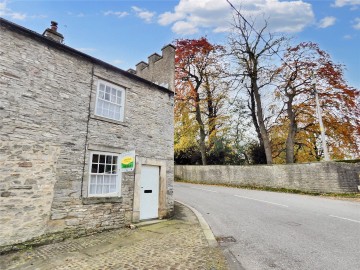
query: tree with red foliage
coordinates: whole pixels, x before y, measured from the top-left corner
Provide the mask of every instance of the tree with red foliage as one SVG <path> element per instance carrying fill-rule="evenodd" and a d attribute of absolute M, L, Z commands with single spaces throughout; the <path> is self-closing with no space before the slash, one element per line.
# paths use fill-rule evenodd
<path fill-rule="evenodd" d="M 227 83 L 221 79 L 223 71 L 223 64 L 220 59 L 224 51 L 222 46 L 212 44 L 204 37 L 197 39 L 188 39 L 176 40 L 175 69 L 175 127 L 185 122 L 189 123 L 192 121 L 184 121 L 184 114 L 187 114 L 190 118 L 193 113 L 199 132 L 199 147 L 203 165 L 207 165 L 206 150 L 207 140 L 210 148 L 215 140 L 218 129 L 221 124 L 221 110 L 224 104 L 224 100 L 226 99 L 228 90 Z M 179 137 L 186 134 L 178 134 Z M 181 132 L 186 132 L 186 128 Z M 176 122 L 181 119 L 181 122 Z"/>
<path fill-rule="evenodd" d="M 273 144 L 276 156 L 280 156 L 283 149 L 281 141 L 286 138 L 285 148 L 286 152 L 286 163 L 294 163 L 295 157 L 299 161 L 319 160 L 322 154 L 319 150 L 319 138 L 320 130 L 316 116 L 316 107 L 314 93 L 313 76 L 316 75 L 316 91 L 318 92 L 322 110 L 324 124 L 326 128 L 326 135 L 332 158 L 341 158 L 359 155 L 360 116 L 359 99 L 360 91 L 349 86 L 344 79 L 343 73 L 344 67 L 333 62 L 329 54 L 319 48 L 318 44 L 310 42 L 304 42 L 292 47 L 288 48 L 284 56 L 284 62 L 280 68 L 276 70 L 279 81 L 275 96 L 284 103 L 276 125 L 271 129 L 274 140 Z M 279 144 L 275 143 L 277 139 Z"/>

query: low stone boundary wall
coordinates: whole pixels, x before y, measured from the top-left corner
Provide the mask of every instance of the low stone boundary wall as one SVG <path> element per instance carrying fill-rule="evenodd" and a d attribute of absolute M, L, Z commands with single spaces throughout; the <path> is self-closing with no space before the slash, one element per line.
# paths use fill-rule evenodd
<path fill-rule="evenodd" d="M 360 173 L 360 164 L 354 164 L 331 162 L 321 162 L 317 163 L 294 164 L 280 165 L 264 165 L 242 166 L 218 165 L 199 166 L 179 165 L 175 165 L 175 177 L 179 179 L 212 184 L 223 184 L 264 187 L 292 189 L 309 192 L 334 193 L 338 193 L 359 192 L 358 186 L 360 185 L 359 175 Z"/>

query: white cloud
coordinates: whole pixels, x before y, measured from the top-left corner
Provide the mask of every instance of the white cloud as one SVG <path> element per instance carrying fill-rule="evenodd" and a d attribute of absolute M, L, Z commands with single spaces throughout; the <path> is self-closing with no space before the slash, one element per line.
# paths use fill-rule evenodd
<path fill-rule="evenodd" d="M 354 37 L 351 35 L 344 35 L 343 38 L 347 40 L 350 40 Z"/>
<path fill-rule="evenodd" d="M 360 0 L 335 0 L 334 4 L 331 6 L 338 7 L 343 7 L 349 5 L 349 6 L 353 6 L 360 5 Z"/>
<path fill-rule="evenodd" d="M 119 59 L 116 59 L 111 62 L 115 65 L 119 65 L 124 63 L 124 61 Z"/>
<path fill-rule="evenodd" d="M 151 12 L 147 10 L 140 8 L 136 6 L 132 6 L 132 10 L 136 13 L 136 16 L 142 19 L 147 23 L 151 23 L 153 18 L 156 14 L 155 12 Z"/>
<path fill-rule="evenodd" d="M 360 30 L 360 17 L 358 17 L 354 19 L 354 21 L 353 28 L 357 30 Z"/>
<path fill-rule="evenodd" d="M 4 2 L 0 2 L 0 16 L 5 17 L 10 17 L 11 19 L 18 20 L 23 20 L 27 18 L 27 15 L 25 13 L 15 12 L 11 10 L 11 9 L 7 7 L 7 1 L 2 1 Z"/>
<path fill-rule="evenodd" d="M 75 14 L 72 12 L 67 12 L 67 15 L 82 18 L 80 17 L 85 17 L 85 14 L 81 12 L 77 14 Z"/>
<path fill-rule="evenodd" d="M 113 15 L 119 18 L 125 17 L 125 16 L 129 15 L 129 13 L 124 11 L 107 11 L 102 13 L 106 16 Z"/>
<path fill-rule="evenodd" d="M 182 35 L 199 32 L 200 28 L 208 28 L 215 32 L 224 32 L 229 31 L 232 21 L 232 9 L 226 1 L 212 0 L 180 0 L 179 4 L 175 7 L 173 12 L 166 12 L 159 15 L 158 22 L 161 25 L 169 25 L 173 24 L 172 29 L 175 33 Z M 314 15 L 311 4 L 303 2 L 302 0 L 293 1 L 269 0 L 243 0 L 241 3 L 241 12 L 247 18 L 254 18 L 261 17 L 268 18 L 269 30 L 273 31 L 293 33 L 302 31 L 306 26 L 311 25 L 314 21 Z M 235 6 L 236 1 L 234 0 L 233 2 Z"/>
<path fill-rule="evenodd" d="M 321 28 L 326 28 L 331 26 L 335 24 L 336 20 L 336 18 L 331 16 L 326 16 L 328 17 L 325 17 L 321 20 L 320 21 L 318 27 Z"/>

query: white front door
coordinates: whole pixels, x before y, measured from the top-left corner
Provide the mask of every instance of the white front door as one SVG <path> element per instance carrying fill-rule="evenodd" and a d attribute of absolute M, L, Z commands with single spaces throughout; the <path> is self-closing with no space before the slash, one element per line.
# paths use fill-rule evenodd
<path fill-rule="evenodd" d="M 140 220 L 154 218 L 158 218 L 159 194 L 159 179 L 160 167 L 156 166 L 142 165 L 141 170 L 141 188 L 140 193 L 141 191 L 140 200 Z"/>

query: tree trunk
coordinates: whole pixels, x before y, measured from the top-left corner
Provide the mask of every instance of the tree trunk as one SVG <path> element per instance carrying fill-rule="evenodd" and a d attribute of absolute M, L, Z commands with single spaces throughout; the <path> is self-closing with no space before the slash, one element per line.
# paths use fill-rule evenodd
<path fill-rule="evenodd" d="M 264 147 L 267 163 L 268 164 L 272 164 L 272 157 L 271 144 L 268 135 L 268 133 L 265 126 L 263 112 L 259 90 L 256 81 L 256 79 L 252 79 L 252 87 L 254 94 L 256 106 L 256 110 L 257 118 Z"/>
<path fill-rule="evenodd" d="M 207 165 L 206 154 L 206 150 L 205 139 L 206 137 L 204 124 L 201 117 L 201 112 L 199 103 L 200 101 L 199 93 L 197 91 L 196 93 L 195 105 L 196 115 L 196 120 L 199 125 L 200 135 L 200 143 L 199 143 L 202 161 L 202 165 Z"/>
<path fill-rule="evenodd" d="M 287 111 L 289 122 L 288 130 L 288 134 L 286 142 L 286 162 L 287 164 L 294 163 L 294 145 L 295 137 L 297 129 L 295 119 L 295 113 L 294 113 L 292 108 L 293 96 L 288 96 L 287 107 Z"/>

